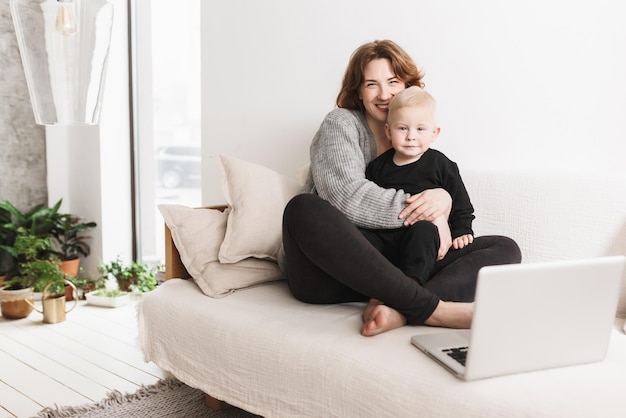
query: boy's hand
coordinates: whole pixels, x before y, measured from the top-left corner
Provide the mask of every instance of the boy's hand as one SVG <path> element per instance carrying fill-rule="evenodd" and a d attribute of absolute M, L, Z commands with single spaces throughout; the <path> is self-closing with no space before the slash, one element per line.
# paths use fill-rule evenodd
<path fill-rule="evenodd" d="M 455 249 L 459 249 L 463 248 L 467 246 L 473 242 L 473 235 L 469 234 L 465 234 L 467 235 L 463 235 L 456 238 L 452 241 L 452 247 Z"/>

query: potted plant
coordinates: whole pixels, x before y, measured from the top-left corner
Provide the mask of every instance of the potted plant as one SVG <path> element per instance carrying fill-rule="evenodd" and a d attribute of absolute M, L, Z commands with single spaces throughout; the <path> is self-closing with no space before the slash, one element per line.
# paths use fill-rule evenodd
<path fill-rule="evenodd" d="M 46 207 L 42 204 L 36 205 L 24 213 L 7 200 L 0 202 L 0 275 L 5 275 L 8 280 L 18 272 L 18 261 L 13 248 L 18 232 L 18 228 L 23 228 L 30 235 L 37 237 L 47 237 L 53 228 L 58 222 L 60 215 L 58 212 L 62 201 L 60 200 L 51 208 Z"/>
<path fill-rule="evenodd" d="M 96 290 L 105 289 L 106 285 L 106 277 L 101 276 L 96 278 L 85 276 L 80 276 L 71 278 L 71 280 L 77 288 L 79 299 L 86 299 L 86 294 L 92 292 Z M 67 292 L 66 295 L 67 298 Z"/>
<path fill-rule="evenodd" d="M 105 277 L 112 276 L 116 281 L 119 289 L 125 291 L 135 291 L 143 293 L 152 290 L 157 286 L 157 282 L 155 278 L 155 274 L 159 267 L 150 268 L 148 265 L 133 261 L 129 264 L 125 264 L 118 255 L 115 261 L 108 263 L 100 263 L 97 270 Z"/>
<path fill-rule="evenodd" d="M 54 227 L 50 230 L 50 234 L 54 240 L 55 246 L 54 253 L 58 256 L 61 261 L 61 269 L 66 275 L 70 277 L 73 283 L 77 285 L 76 278 L 80 269 L 80 256 L 86 257 L 90 255 L 91 249 L 87 242 L 91 237 L 83 233 L 97 226 L 96 222 L 84 222 L 78 216 L 68 213 L 58 215 Z M 66 286 L 65 297 L 68 300 L 73 300 L 73 290 L 70 286 Z"/>
<path fill-rule="evenodd" d="M 0 202 L 0 207 L 4 212 L 5 220 L 14 225 L 8 227 L 12 228 L 23 227 L 31 234 L 40 237 L 47 236 L 51 230 L 56 224 L 60 216 L 59 210 L 63 200 L 59 200 L 53 207 L 49 208 L 42 204 L 39 204 L 31 208 L 26 212 L 22 212 L 7 200 Z"/>
<path fill-rule="evenodd" d="M 59 267 L 58 259 L 51 255 L 51 245 L 49 237 L 39 237 L 32 234 L 22 227 L 16 229 L 15 239 L 12 247 L 7 250 L 17 262 L 13 276 L 7 279 L 0 291 L 1 311 L 3 316 L 10 319 L 17 319 L 27 317 L 32 311 L 33 293 L 35 289 L 42 290 L 49 284 L 49 292 L 53 298 L 65 294 L 63 283 L 65 277 Z"/>
<path fill-rule="evenodd" d="M 56 246 L 54 252 L 60 259 L 62 264 L 61 268 L 69 277 L 77 277 L 80 265 L 80 255 L 87 257 L 90 253 L 90 247 L 87 242 L 91 237 L 83 234 L 84 232 L 94 228 L 98 225 L 94 222 L 84 222 L 77 216 L 70 214 L 60 214 L 56 220 L 55 225 L 51 228 L 50 233 L 55 242 Z"/>
<path fill-rule="evenodd" d="M 89 303 L 102 306 L 116 307 L 125 304 L 129 299 L 131 292 L 140 294 L 154 289 L 157 285 L 155 274 L 159 267 L 150 268 L 148 265 L 133 261 L 126 265 L 119 256 L 114 261 L 107 263 L 101 262 L 98 266 L 98 270 L 101 274 L 98 280 L 101 287 L 95 291 L 84 294 Z M 108 278 L 113 278 L 117 285 L 117 289 L 107 289 L 105 285 Z"/>

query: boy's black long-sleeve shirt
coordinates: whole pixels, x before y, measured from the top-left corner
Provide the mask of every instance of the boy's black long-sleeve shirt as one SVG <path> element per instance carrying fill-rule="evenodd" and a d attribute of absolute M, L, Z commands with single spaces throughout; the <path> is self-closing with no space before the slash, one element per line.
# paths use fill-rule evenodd
<path fill-rule="evenodd" d="M 448 222 L 450 226 L 452 239 L 467 234 L 473 235 L 472 222 L 475 218 L 474 211 L 470 198 L 460 175 L 457 164 L 452 161 L 439 151 L 430 148 L 415 162 L 401 166 L 396 165 L 392 160 L 396 150 L 392 148 L 379 156 L 368 164 L 366 171 L 366 177 L 383 188 L 401 189 L 412 195 L 434 188 L 443 188 L 449 193 L 452 199 L 452 207 Z"/>

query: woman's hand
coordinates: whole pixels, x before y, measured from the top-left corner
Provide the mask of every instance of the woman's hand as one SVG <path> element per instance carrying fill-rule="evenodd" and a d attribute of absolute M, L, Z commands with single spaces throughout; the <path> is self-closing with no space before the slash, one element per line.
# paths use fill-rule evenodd
<path fill-rule="evenodd" d="M 438 229 L 440 240 L 440 247 L 438 252 L 437 261 L 441 260 L 445 257 L 453 243 L 449 226 L 448 222 L 446 217 L 442 216 L 432 222 Z"/>
<path fill-rule="evenodd" d="M 420 193 L 411 196 L 405 201 L 408 205 L 400 214 L 400 219 L 404 219 L 404 226 L 413 225 L 416 221 L 424 220 L 432 222 L 438 218 L 443 216 L 447 221 L 451 210 L 452 201 L 450 196 L 446 190 L 441 188 L 435 189 L 428 189 Z"/>

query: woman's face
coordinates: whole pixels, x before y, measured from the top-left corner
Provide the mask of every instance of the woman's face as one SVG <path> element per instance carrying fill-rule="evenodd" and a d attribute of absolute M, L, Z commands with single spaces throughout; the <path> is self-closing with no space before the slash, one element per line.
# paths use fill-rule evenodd
<path fill-rule="evenodd" d="M 359 90 L 359 97 L 362 101 L 365 109 L 367 120 L 374 121 L 384 124 L 387 118 L 387 110 L 389 102 L 394 95 L 405 89 L 405 83 L 396 76 L 389 60 L 380 58 L 371 61 L 364 67 L 364 81 Z"/>

